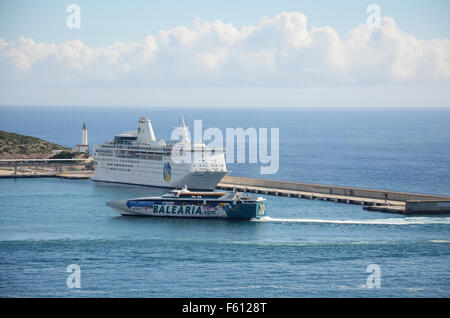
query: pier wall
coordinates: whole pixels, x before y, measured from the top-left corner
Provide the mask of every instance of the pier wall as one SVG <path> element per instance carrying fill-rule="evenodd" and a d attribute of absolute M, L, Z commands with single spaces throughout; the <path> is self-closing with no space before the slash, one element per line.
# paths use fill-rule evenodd
<path fill-rule="evenodd" d="M 382 190 L 376 190 L 352 187 L 336 186 L 312 184 L 306 183 L 282 181 L 241 177 L 225 176 L 220 183 L 225 184 L 244 186 L 242 187 L 249 186 L 278 189 L 283 190 L 290 190 L 335 195 L 350 197 L 359 197 L 382 200 L 398 201 L 405 202 L 409 200 L 441 200 L 445 201 L 450 200 L 450 197 L 433 195 L 401 192 Z"/>
<path fill-rule="evenodd" d="M 438 214 L 441 213 L 449 213 L 450 211 L 450 201 L 407 201 L 406 204 L 406 210 L 405 214 L 415 214 L 423 212 L 433 213 L 433 212 Z"/>

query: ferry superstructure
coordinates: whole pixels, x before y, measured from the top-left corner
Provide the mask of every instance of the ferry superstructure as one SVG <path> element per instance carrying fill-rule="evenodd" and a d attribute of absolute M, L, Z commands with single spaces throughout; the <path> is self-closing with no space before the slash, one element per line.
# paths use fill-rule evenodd
<path fill-rule="evenodd" d="M 239 192 L 228 193 L 226 192 L 205 192 L 189 191 L 186 187 L 180 190 L 174 190 L 161 196 L 151 197 L 143 197 L 126 200 L 113 201 L 105 203 L 123 216 L 151 216 L 205 218 L 257 219 L 266 216 L 266 199 L 262 197 L 253 197 L 244 195 Z"/>
<path fill-rule="evenodd" d="M 95 145 L 93 150 L 95 175 L 90 179 L 97 181 L 171 188 L 180 188 L 186 185 L 191 189 L 198 190 L 213 190 L 223 177 L 228 173 L 225 162 L 224 149 L 210 148 L 203 143 L 191 143 L 188 128 L 185 124 L 184 118 L 180 116 L 180 127 L 176 127 L 180 133 L 180 141 L 166 141 L 162 139 L 156 139 L 150 120 L 144 117 L 139 118 L 137 129 L 120 134 L 115 136 L 113 141 Z M 179 154 L 178 158 L 173 157 L 172 153 Z M 181 160 L 183 156 L 190 160 Z"/>

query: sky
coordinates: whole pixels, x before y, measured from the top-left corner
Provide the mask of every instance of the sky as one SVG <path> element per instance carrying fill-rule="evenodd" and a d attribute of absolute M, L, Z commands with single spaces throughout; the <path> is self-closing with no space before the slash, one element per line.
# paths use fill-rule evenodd
<path fill-rule="evenodd" d="M 253 0 L 205 1 L 198 0 L 132 1 L 18 1 L 0 1 L 0 105 L 105 106 L 175 106 L 330 107 L 450 107 L 450 2 L 445 0 L 427 1 L 324 1 Z M 67 20 L 74 24 L 72 13 L 66 10 L 71 3 L 80 7 L 79 28 L 69 28 Z M 379 9 L 379 19 L 373 19 L 375 12 L 366 8 L 375 3 Z"/>

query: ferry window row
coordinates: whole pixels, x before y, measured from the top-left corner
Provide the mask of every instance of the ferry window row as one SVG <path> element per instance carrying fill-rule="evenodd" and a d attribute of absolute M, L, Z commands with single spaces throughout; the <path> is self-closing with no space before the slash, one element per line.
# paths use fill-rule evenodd
<path fill-rule="evenodd" d="M 130 169 L 116 168 L 109 168 L 110 170 L 119 171 L 126 171 L 130 172 L 131 170 Z"/>
<path fill-rule="evenodd" d="M 97 156 L 113 156 L 113 154 L 108 152 L 101 152 L 98 151 L 94 152 L 94 155 Z"/>
<path fill-rule="evenodd" d="M 109 166 L 120 167 L 133 167 L 133 165 L 118 164 L 114 164 L 108 163 L 105 165 Z"/>

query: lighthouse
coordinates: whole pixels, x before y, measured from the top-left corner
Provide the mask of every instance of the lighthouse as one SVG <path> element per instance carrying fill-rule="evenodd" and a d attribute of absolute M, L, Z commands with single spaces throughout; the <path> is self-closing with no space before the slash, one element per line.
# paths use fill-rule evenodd
<path fill-rule="evenodd" d="M 88 145 L 87 132 L 87 128 L 85 123 L 83 123 L 82 134 L 82 144 L 84 145 Z"/>
<path fill-rule="evenodd" d="M 89 149 L 87 133 L 87 128 L 85 123 L 83 123 L 82 132 L 82 143 L 76 145 L 76 152 L 85 153 L 88 155 L 89 155 Z"/>

